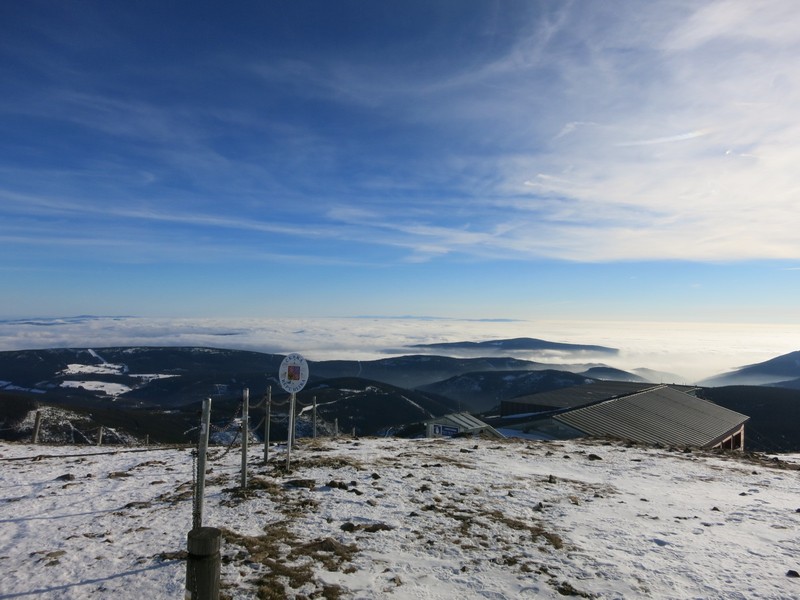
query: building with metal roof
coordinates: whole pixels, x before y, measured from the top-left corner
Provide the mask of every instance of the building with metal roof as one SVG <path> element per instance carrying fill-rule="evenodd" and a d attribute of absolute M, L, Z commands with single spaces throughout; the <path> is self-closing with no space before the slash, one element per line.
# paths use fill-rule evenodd
<path fill-rule="evenodd" d="M 574 408 L 647 389 L 653 387 L 652 383 L 629 382 L 619 381 L 596 381 L 589 380 L 586 384 L 520 396 L 501 401 L 500 414 L 504 416 L 526 413 L 551 412 Z"/>
<path fill-rule="evenodd" d="M 438 418 L 425 422 L 427 437 L 451 437 L 457 435 L 486 435 L 492 437 L 501 438 L 505 437 L 492 426 L 481 420 L 466 412 L 447 414 Z"/>
<path fill-rule="evenodd" d="M 642 443 L 690 447 L 744 449 L 744 424 L 750 417 L 667 386 L 656 386 L 642 391 L 606 400 L 557 414 L 553 419 L 588 436 L 613 438 Z"/>

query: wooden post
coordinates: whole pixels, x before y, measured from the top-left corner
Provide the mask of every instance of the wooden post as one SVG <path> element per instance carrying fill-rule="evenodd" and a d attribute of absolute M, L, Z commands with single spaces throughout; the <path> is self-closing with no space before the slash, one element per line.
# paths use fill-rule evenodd
<path fill-rule="evenodd" d="M 356 428 L 357 427 L 353 426 L 352 431 L 352 437 L 355 438 L 356 438 Z"/>
<path fill-rule="evenodd" d="M 334 438 L 338 437 L 338 418 L 335 418 L 334 423 Z"/>
<path fill-rule="evenodd" d="M 103 445 L 102 444 L 104 429 L 102 425 L 99 428 L 97 444 L 99 446 Z"/>
<path fill-rule="evenodd" d="M 35 415 L 35 420 L 33 436 L 33 444 L 38 444 L 38 442 L 40 431 L 42 418 L 42 414 L 41 410 L 36 410 Z"/>
<path fill-rule="evenodd" d="M 313 398 L 313 439 L 317 439 L 317 399 L 315 395 Z"/>
<path fill-rule="evenodd" d="M 271 386 L 268 386 L 267 390 L 266 409 L 264 443 L 264 456 L 263 461 L 265 465 L 268 461 L 269 456 L 270 434 L 271 410 Z"/>
<path fill-rule="evenodd" d="M 249 430 L 249 388 L 245 388 L 243 391 L 243 408 L 241 428 L 242 442 L 241 465 L 241 488 L 246 490 L 247 484 L 247 462 Z"/>
<path fill-rule="evenodd" d="M 195 497 L 193 519 L 193 530 L 202 527 L 203 510 L 205 479 L 206 464 L 210 426 L 211 398 L 208 398 L 203 401 L 203 411 L 198 446 L 197 477 L 195 492 Z"/>
<path fill-rule="evenodd" d="M 293 392 L 290 397 L 289 414 L 289 418 L 287 438 L 286 467 L 287 473 L 290 469 L 291 453 L 294 434 L 294 412 L 296 395 Z"/>
<path fill-rule="evenodd" d="M 199 527 L 189 531 L 187 544 L 188 549 L 185 599 L 190 600 L 218 600 L 220 583 L 220 562 L 221 529 L 212 527 Z"/>
<path fill-rule="evenodd" d="M 149 447 L 149 434 L 146 434 L 145 437 L 145 446 L 148 447 Z"/>

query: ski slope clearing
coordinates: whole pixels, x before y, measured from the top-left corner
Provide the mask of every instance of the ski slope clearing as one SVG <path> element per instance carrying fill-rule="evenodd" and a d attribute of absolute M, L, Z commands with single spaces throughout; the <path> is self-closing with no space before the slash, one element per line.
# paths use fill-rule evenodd
<path fill-rule="evenodd" d="M 663 598 L 787 599 L 800 597 L 800 540 L 800 473 L 796 456 L 752 457 L 631 447 L 617 443 L 454 440 L 348 439 L 300 440 L 288 474 L 284 453 L 274 448 L 268 465 L 261 465 L 263 446 L 252 447 L 249 489 L 239 490 L 241 458 L 237 451 L 217 447 L 210 452 L 204 524 L 223 529 L 223 598 L 490 598 Z M 0 598 L 130 598 L 184 598 L 186 536 L 192 522 L 192 451 L 165 449 L 100 453 L 103 448 L 1 444 L 0 461 Z"/>

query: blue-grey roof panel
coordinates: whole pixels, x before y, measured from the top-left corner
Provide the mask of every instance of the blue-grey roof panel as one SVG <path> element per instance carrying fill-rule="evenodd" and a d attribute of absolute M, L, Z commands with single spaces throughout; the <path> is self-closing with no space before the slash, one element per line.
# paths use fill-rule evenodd
<path fill-rule="evenodd" d="M 640 442 L 705 447 L 715 443 L 748 420 L 748 416 L 665 386 L 661 386 L 637 393 L 569 411 L 554 418 L 595 437 L 613 437 Z"/>

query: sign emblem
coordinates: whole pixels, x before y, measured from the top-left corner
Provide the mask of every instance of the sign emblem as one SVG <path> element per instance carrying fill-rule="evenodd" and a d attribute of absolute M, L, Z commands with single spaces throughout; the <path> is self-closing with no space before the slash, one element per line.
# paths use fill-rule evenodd
<path fill-rule="evenodd" d="M 308 364 L 304 357 L 297 353 L 293 353 L 286 356 L 281 363 L 279 370 L 279 380 L 282 387 L 287 393 L 296 393 L 302 390 L 305 386 L 308 380 L 309 374 Z"/>

